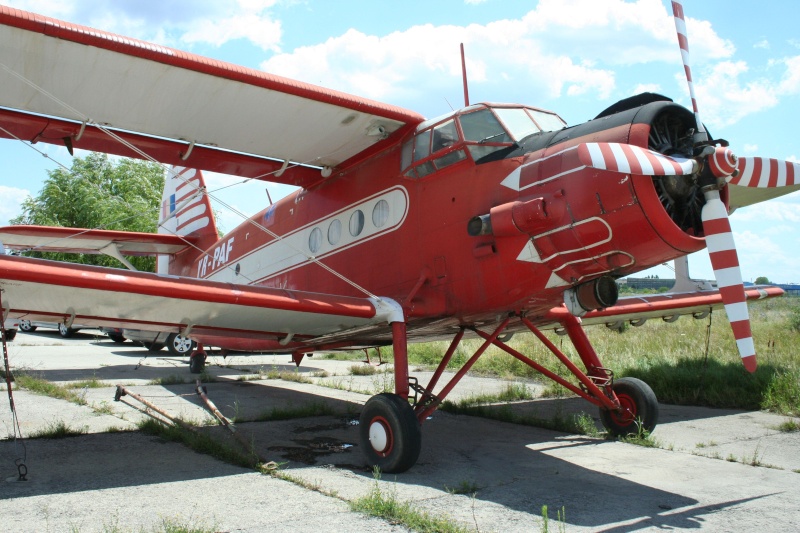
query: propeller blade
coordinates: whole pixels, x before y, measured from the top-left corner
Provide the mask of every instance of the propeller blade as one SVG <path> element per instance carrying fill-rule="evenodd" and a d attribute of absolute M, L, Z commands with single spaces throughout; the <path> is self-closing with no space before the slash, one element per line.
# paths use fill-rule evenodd
<path fill-rule="evenodd" d="M 706 242 L 717 283 L 729 321 L 731 325 L 740 355 L 745 368 L 750 372 L 754 372 L 757 366 L 755 350 L 739 263 L 725 205 L 721 200 L 718 190 L 712 189 L 704 192 L 706 201 L 701 213 Z"/>
<path fill-rule="evenodd" d="M 781 160 L 757 157 L 743 157 L 738 159 L 738 176 L 728 178 L 729 183 L 740 186 L 763 188 L 770 188 L 800 185 L 800 164 Z"/>
<path fill-rule="evenodd" d="M 693 109 L 696 119 L 697 131 L 701 138 L 696 140 L 706 141 L 708 138 L 702 122 L 700 116 L 694 89 L 689 57 L 689 48 L 688 37 L 682 4 L 678 1 L 672 0 L 672 6 L 677 36 L 682 58 Z"/>
<path fill-rule="evenodd" d="M 690 175 L 698 171 L 698 164 L 694 159 L 666 156 L 657 152 L 634 145 L 617 143 L 584 143 L 578 146 L 578 153 L 580 162 L 587 167 L 629 174 L 662 176 L 669 175 Z"/>

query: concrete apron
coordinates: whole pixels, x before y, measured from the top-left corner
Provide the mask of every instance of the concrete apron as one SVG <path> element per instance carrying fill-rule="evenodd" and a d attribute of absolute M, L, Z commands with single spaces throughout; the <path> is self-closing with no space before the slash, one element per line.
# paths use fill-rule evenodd
<path fill-rule="evenodd" d="M 567 531 L 618 531 L 672 528 L 777 531 L 796 530 L 800 524 L 797 508 L 800 433 L 781 433 L 775 427 L 787 418 L 765 413 L 661 405 L 661 421 L 653 436 L 661 448 L 648 448 L 477 418 L 438 412 L 423 425 L 423 449 L 417 465 L 404 475 L 383 475 L 379 482 L 364 465 L 359 445 L 357 414 L 369 396 L 358 392 L 385 386 L 385 375 L 349 376 L 350 363 L 312 359 L 304 361 L 302 371 L 327 385 L 272 380 L 238 381 L 236 376 L 286 368 L 288 356 L 228 359 L 226 367 L 208 367 L 219 381 L 205 384 L 210 398 L 226 416 L 252 420 L 265 413 L 325 404 L 334 415 L 270 422 L 246 422 L 237 426 L 263 457 L 279 462 L 288 474 L 333 497 L 220 462 L 173 443 L 137 433 L 104 433 L 112 429 L 130 430 L 145 415 L 131 403 L 113 401 L 115 387 L 85 389 L 86 407 L 17 390 L 15 398 L 23 436 L 61 420 L 72 428 L 85 428 L 89 435 L 59 440 L 26 440 L 24 453 L 14 440 L 0 441 L 0 479 L 15 478 L 14 459 L 26 452 L 30 482 L 0 482 L 0 512 L 13 531 L 103 530 L 117 522 L 134 531 L 170 517 L 212 520 L 218 530 L 401 531 L 399 527 L 352 513 L 344 502 L 364 496 L 377 485 L 385 496 L 412 502 L 416 508 L 480 531 L 526 531 L 542 529 L 542 505 L 547 505 L 553 528 L 557 511 L 565 510 Z M 204 430 L 237 447 L 227 430 L 216 426 L 194 391 L 194 383 L 148 385 L 149 380 L 170 375 L 193 379 L 184 361 L 164 355 L 144 357 L 144 350 L 99 343 L 76 346 L 15 346 L 17 365 L 40 371 L 47 380 L 74 381 L 95 377 L 111 384 L 119 381 L 173 415 L 210 424 Z M 537 419 L 586 412 L 596 418 L 595 409 L 580 399 L 541 400 L 514 403 L 513 409 Z M 455 389 L 459 397 L 504 390 L 507 382 L 471 377 Z M 9 410 L 0 412 L 5 434 L 12 434 Z"/>

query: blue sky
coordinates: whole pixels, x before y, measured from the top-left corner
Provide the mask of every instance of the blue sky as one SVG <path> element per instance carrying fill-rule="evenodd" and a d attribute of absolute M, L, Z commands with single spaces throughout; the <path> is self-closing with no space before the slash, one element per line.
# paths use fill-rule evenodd
<path fill-rule="evenodd" d="M 644 90 L 657 91 L 687 105 L 689 100 L 668 0 L 544 0 L 537 2 L 497 0 L 452 0 L 389 2 L 358 0 L 327 1 L 319 0 L 172 0 L 168 2 L 142 2 L 138 0 L 0 0 L 7 5 L 155 42 L 409 108 L 433 118 L 463 104 L 458 44 L 465 42 L 471 101 L 519 102 L 557 111 L 570 125 L 586 121 L 617 100 Z M 703 120 L 714 136 L 727 139 L 736 153 L 800 161 L 800 149 L 793 125 L 800 123 L 800 35 L 796 29 L 800 14 L 800 3 L 784 0 L 755 3 L 742 0 L 688 0 L 684 2 L 697 95 Z M 777 282 L 800 282 L 800 194 L 796 194 L 740 210 L 731 217 L 745 281 L 764 275 Z M 21 199 L 40 190 L 47 171 L 57 165 L 18 141 L 0 140 L 0 226 L 19 213 Z M 266 206 L 265 183 L 230 186 L 219 196 L 245 213 L 254 213 Z M 690 257 L 692 275 L 705 278 L 714 277 L 705 251 Z M 71 159 L 64 148 L 39 145 L 35 146 L 69 168 Z M 212 189 L 242 180 L 214 174 L 208 177 Z M 229 231 L 241 221 L 222 208 L 222 227 Z M 269 185 L 273 200 L 289 191 L 284 187 Z M 672 273 L 664 267 L 649 272 L 668 278 Z"/>

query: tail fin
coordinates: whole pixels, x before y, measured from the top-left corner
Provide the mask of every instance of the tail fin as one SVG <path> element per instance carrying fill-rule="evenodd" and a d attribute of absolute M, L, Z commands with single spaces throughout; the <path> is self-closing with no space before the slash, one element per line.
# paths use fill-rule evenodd
<path fill-rule="evenodd" d="M 191 237 L 195 247 L 173 256 L 158 256 L 157 273 L 189 276 L 192 275 L 192 265 L 201 254 L 219 240 L 216 224 L 201 171 L 182 167 L 175 166 L 166 173 L 157 233 Z"/>

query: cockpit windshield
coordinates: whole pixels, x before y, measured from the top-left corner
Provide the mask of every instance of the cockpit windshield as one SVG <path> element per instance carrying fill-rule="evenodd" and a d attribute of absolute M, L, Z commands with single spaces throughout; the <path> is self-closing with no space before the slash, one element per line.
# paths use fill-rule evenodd
<path fill-rule="evenodd" d="M 418 126 L 415 136 L 402 146 L 402 166 L 407 176 L 420 178 L 453 164 L 467 159 L 467 153 L 476 161 L 494 152 L 514 145 L 529 136 L 543 132 L 560 130 L 566 126 L 560 117 L 552 113 L 525 106 L 502 104 L 476 104 L 446 116 L 424 122 Z"/>

